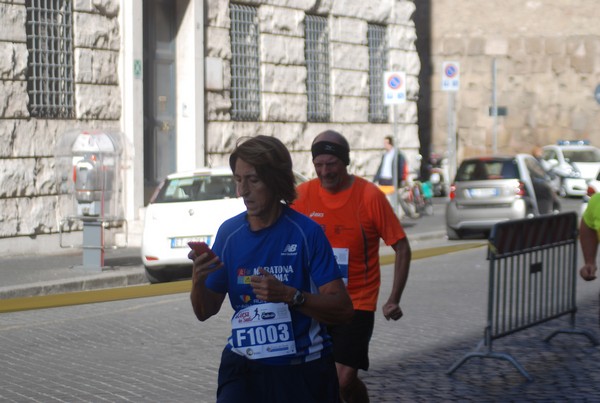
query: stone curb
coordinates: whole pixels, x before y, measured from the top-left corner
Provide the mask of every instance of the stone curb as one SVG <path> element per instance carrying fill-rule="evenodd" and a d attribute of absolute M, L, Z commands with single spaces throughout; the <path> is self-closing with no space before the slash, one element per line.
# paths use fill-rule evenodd
<path fill-rule="evenodd" d="M 0 287 L 0 300 L 6 299 L 41 296 L 81 291 L 85 291 L 101 289 L 123 287 L 148 283 L 143 265 L 135 267 L 121 268 L 114 269 L 109 272 L 87 276 L 83 276 L 61 280 L 56 280 L 29 284 L 6 287 Z"/>

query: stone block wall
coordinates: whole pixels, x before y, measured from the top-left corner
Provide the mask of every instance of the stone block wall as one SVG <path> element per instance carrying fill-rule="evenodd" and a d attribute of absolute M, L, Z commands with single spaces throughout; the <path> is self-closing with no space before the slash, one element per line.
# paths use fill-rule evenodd
<path fill-rule="evenodd" d="M 34 238 L 38 235 L 58 233 L 59 211 L 68 211 L 72 209 L 70 197 L 58 194 L 55 183 L 54 159 L 56 142 L 62 134 L 74 128 L 91 129 L 101 127 L 118 127 L 121 114 L 121 97 L 118 79 L 118 67 L 121 35 L 118 18 L 119 0 L 74 0 L 73 7 L 75 106 L 75 119 L 40 119 L 31 117 L 28 110 L 27 74 L 26 9 L 24 0 L 9 1 L 0 1 L 0 95 L 0 238 L 23 237 Z"/>
<path fill-rule="evenodd" d="M 230 120 L 230 64 L 231 58 L 229 29 L 230 25 L 227 1 L 209 0 L 207 9 L 206 56 L 222 59 L 223 89 L 207 89 L 206 100 L 208 163 L 214 165 L 226 164 L 228 156 L 239 137 L 260 134 L 273 135 L 281 138 L 291 151 L 296 169 L 310 177 L 314 176 L 310 153 L 310 145 L 314 137 L 323 130 L 332 129 L 339 131 L 347 137 L 352 146 L 350 170 L 371 179 L 379 162 L 384 136 L 393 133 L 392 116 L 387 124 L 373 124 L 368 122 L 369 93 L 367 27 L 369 22 L 387 26 L 389 69 L 407 71 L 407 103 L 398 107 L 397 120 L 400 145 L 412 159 L 416 160 L 419 146 L 415 100 L 418 90 L 419 59 L 415 47 L 415 29 L 411 19 L 414 8 L 413 2 L 404 0 L 385 0 L 370 2 L 351 0 L 337 1 L 287 0 L 243 1 L 249 5 L 257 5 L 260 35 L 261 89 L 261 116 L 259 122 L 238 122 Z M 313 123 L 307 121 L 306 65 L 304 53 L 304 19 L 307 12 L 328 17 L 330 49 L 331 123 Z"/>
<path fill-rule="evenodd" d="M 496 83 L 497 105 L 506 107 L 509 115 L 498 117 L 496 128 L 497 153 L 504 154 L 532 151 L 533 146 L 551 144 L 560 139 L 587 139 L 600 148 L 600 106 L 594 97 L 595 88 L 600 84 L 600 27 L 597 23 L 600 13 L 596 0 L 560 0 L 526 1 L 515 0 L 482 2 L 461 1 L 432 1 L 432 45 L 433 87 L 432 102 L 433 118 L 432 125 L 433 149 L 439 152 L 446 151 L 448 104 L 448 95 L 440 90 L 443 61 L 459 61 L 461 70 L 460 89 L 456 97 L 456 119 L 458 135 L 458 159 L 492 152 L 494 124 L 489 112 L 492 96 L 492 60 L 496 59 Z"/>

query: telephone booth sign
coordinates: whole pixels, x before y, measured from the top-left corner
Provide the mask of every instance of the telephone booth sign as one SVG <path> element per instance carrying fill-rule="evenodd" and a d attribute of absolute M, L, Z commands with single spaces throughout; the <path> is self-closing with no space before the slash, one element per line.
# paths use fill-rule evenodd
<path fill-rule="evenodd" d="M 59 188 L 73 196 L 73 210 L 68 215 L 83 217 L 112 217 L 120 215 L 120 209 L 118 197 L 120 189 L 120 163 L 122 151 L 122 140 L 120 134 L 101 131 L 72 131 L 65 134 L 57 145 L 57 176 Z"/>

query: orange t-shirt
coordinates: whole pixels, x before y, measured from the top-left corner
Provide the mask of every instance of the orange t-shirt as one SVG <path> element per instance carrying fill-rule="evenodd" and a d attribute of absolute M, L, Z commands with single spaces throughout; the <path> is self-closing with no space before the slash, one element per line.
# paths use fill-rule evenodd
<path fill-rule="evenodd" d="M 379 246 L 382 238 L 387 245 L 392 245 L 406 236 L 404 231 L 389 202 L 381 190 L 377 186 L 362 178 L 355 176 L 351 187 L 334 195 L 323 189 L 318 178 L 301 184 L 298 188 L 298 198 L 291 207 L 308 216 L 321 225 L 333 248 L 340 267 L 348 279 L 347 288 L 356 310 L 376 311 L 380 282 Z"/>

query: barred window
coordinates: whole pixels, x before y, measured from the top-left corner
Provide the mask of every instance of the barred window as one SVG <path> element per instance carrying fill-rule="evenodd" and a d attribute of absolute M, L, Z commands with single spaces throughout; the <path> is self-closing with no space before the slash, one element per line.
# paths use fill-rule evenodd
<path fill-rule="evenodd" d="M 28 54 L 27 86 L 29 97 L 29 112 L 32 117 L 49 118 L 74 118 L 73 38 L 72 23 L 72 0 L 26 0 L 26 29 Z"/>
<path fill-rule="evenodd" d="M 260 71 L 259 48 L 259 32 L 257 14 L 257 8 L 248 6 L 235 4 L 230 4 L 230 10 L 231 26 L 230 30 L 232 55 L 231 66 L 231 97 L 232 107 L 231 116 L 233 120 L 243 121 L 258 120 L 260 116 Z"/>
<path fill-rule="evenodd" d="M 330 81 L 329 58 L 329 43 L 327 23 L 327 18 L 319 16 L 306 15 L 305 24 L 305 55 L 307 67 L 307 86 L 308 104 L 307 117 L 309 122 L 328 122 L 330 119 Z"/>
<path fill-rule="evenodd" d="M 370 91 L 369 108 L 369 122 L 376 123 L 384 123 L 388 121 L 388 115 L 387 108 L 384 104 L 384 86 L 383 82 L 384 72 L 387 65 L 387 52 L 386 29 L 383 25 L 368 24 L 368 29 L 369 67 L 369 87 Z"/>

